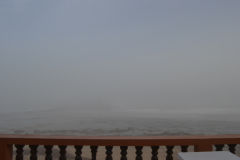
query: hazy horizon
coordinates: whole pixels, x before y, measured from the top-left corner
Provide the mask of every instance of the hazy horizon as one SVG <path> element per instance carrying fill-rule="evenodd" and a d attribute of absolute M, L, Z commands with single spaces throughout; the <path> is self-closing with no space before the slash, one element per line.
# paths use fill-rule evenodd
<path fill-rule="evenodd" d="M 112 112 L 120 113 L 129 112 L 141 115 L 165 115 L 171 117 L 191 115 L 193 119 L 197 115 L 219 115 L 224 119 L 224 115 L 235 115 L 240 114 L 240 44 L 240 23 L 239 19 L 240 13 L 240 1 L 229 1 L 221 0 L 199 1 L 179 0 L 165 1 L 129 0 L 115 1 L 105 0 L 101 1 L 93 0 L 80 1 L 50 0 L 35 1 L 27 0 L 2 0 L 0 4 L 0 114 L 6 113 L 58 109 L 63 108 L 81 112 L 87 110 L 94 114 L 100 111 L 110 114 Z"/>

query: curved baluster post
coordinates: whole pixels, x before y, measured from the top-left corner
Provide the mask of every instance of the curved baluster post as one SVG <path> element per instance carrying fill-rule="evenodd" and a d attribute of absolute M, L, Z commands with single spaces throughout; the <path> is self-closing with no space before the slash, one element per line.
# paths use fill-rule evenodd
<path fill-rule="evenodd" d="M 62 160 L 66 160 L 66 147 L 68 146 L 64 145 L 61 145 L 59 146 L 60 150 L 60 158 L 58 159 Z"/>
<path fill-rule="evenodd" d="M 216 151 L 222 151 L 224 147 L 224 144 L 217 144 L 219 145 L 215 145 L 216 149 Z"/>
<path fill-rule="evenodd" d="M 189 145 L 188 147 L 188 145 L 184 145 L 182 146 L 181 147 L 181 151 L 183 152 L 187 152 L 188 150 Z"/>
<path fill-rule="evenodd" d="M 113 146 L 108 146 L 104 147 L 106 148 L 106 160 L 112 160 L 112 152 Z"/>
<path fill-rule="evenodd" d="M 166 160 L 173 160 L 173 155 L 172 157 L 173 153 L 173 150 L 174 146 L 166 146 L 167 150 L 167 155 Z"/>
<path fill-rule="evenodd" d="M 77 145 L 79 146 L 74 146 L 76 151 L 75 152 L 76 155 L 75 160 L 82 160 L 81 154 L 82 156 L 82 150 L 83 146 L 81 146 Z"/>
<path fill-rule="evenodd" d="M 98 146 L 90 146 L 92 158 L 92 160 L 96 160 L 97 152 Z"/>
<path fill-rule="evenodd" d="M 158 152 L 159 146 L 151 146 L 152 152 L 152 156 L 151 160 L 158 160 Z"/>
<path fill-rule="evenodd" d="M 51 145 L 46 145 L 44 146 L 46 150 L 45 153 L 46 153 L 45 160 L 52 160 L 52 150 L 53 146 Z"/>
<path fill-rule="evenodd" d="M 142 150 L 143 146 L 135 146 L 136 150 L 136 160 L 142 160 L 143 159 L 142 156 L 142 152 L 143 154 Z"/>
<path fill-rule="evenodd" d="M 30 160 L 37 160 L 37 151 L 38 145 L 29 145 L 30 149 L 31 149 L 30 154 Z"/>
<path fill-rule="evenodd" d="M 120 146 L 121 152 L 121 159 L 119 160 L 127 160 L 127 152 L 128 146 Z"/>
<path fill-rule="evenodd" d="M 236 150 L 236 144 L 228 144 L 229 150 L 230 152 L 235 154 Z"/>
<path fill-rule="evenodd" d="M 23 151 L 24 145 L 15 145 L 16 149 L 17 149 L 16 152 L 16 160 L 23 160 Z"/>

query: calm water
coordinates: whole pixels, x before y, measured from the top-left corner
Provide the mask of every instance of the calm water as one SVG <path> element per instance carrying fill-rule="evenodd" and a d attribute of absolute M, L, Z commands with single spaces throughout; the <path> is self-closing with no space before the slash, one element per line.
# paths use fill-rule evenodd
<path fill-rule="evenodd" d="M 200 134 L 240 134 L 240 126 L 238 120 L 227 120 L 229 116 L 227 115 L 220 118 L 206 118 L 202 116 L 196 117 L 198 116 L 186 117 L 182 116 L 180 117 L 172 115 L 161 115 L 157 116 L 153 114 L 152 115 L 144 114 L 132 114 L 120 112 L 114 113 L 94 112 L 94 114 L 90 112 L 79 112 L 75 110 L 48 110 L 44 111 L 31 111 L 4 113 L 0 113 L 0 133 L 17 134 L 35 134 L 68 135 L 177 135 Z"/>

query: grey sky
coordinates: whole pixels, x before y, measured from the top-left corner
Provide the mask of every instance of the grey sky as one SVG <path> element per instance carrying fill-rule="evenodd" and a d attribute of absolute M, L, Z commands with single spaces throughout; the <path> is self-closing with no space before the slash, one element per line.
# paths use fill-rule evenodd
<path fill-rule="evenodd" d="M 0 0 L 0 108 L 2 112 L 15 110 L 56 108 L 57 107 L 102 108 L 122 110 L 131 109 L 140 109 L 144 111 L 166 110 L 176 112 L 180 111 L 193 112 L 225 112 L 240 113 L 240 32 L 240 0 L 195 0 L 168 0 L 164 1 L 152 0 L 60 0 Z"/>

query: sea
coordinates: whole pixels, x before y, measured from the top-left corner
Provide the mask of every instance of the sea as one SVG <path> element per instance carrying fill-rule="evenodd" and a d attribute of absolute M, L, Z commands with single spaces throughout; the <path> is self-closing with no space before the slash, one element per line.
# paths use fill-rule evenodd
<path fill-rule="evenodd" d="M 217 115 L 211 114 L 187 114 L 189 115 L 181 114 L 182 115 L 176 114 L 156 112 L 152 113 L 133 111 L 118 111 L 96 110 L 92 111 L 69 109 L 67 107 L 63 109 L 33 110 L 16 111 L 0 113 L 0 134 L 26 134 L 49 135 L 63 135 L 96 136 L 149 136 L 172 135 L 204 135 L 227 134 L 240 134 L 240 119 L 236 114 L 234 119 L 233 116 L 226 114 Z"/>

